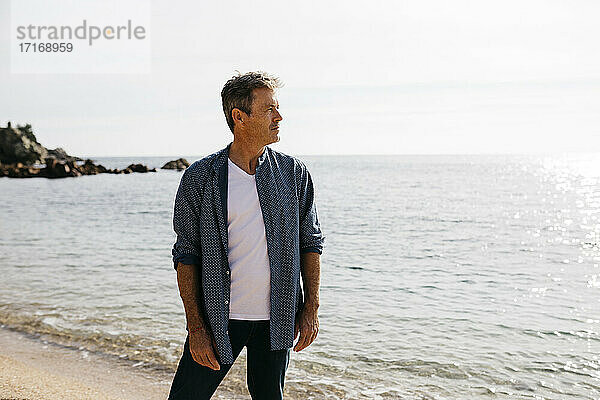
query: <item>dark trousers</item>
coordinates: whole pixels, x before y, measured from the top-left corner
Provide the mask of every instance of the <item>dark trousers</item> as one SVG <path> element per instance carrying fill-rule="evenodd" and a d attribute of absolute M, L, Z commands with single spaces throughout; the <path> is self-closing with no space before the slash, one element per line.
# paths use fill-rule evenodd
<path fill-rule="evenodd" d="M 230 319 L 228 328 L 235 361 L 243 347 L 247 346 L 247 385 L 253 400 L 278 400 L 283 399 L 284 380 L 289 363 L 291 349 L 270 351 L 270 336 L 269 321 L 256 321 L 236 320 Z M 194 361 L 189 350 L 189 335 L 188 333 L 180 361 L 171 386 L 169 400 L 209 400 L 225 376 L 233 364 L 221 364 L 220 369 L 216 371 L 201 365 Z"/>

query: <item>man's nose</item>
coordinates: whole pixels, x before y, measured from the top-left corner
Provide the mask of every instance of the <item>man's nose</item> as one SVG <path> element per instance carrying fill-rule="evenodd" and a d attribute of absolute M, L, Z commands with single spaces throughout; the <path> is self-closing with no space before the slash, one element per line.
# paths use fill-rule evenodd
<path fill-rule="evenodd" d="M 280 121 L 284 118 L 282 116 L 276 108 L 275 110 L 275 116 L 274 120 L 276 121 Z"/>

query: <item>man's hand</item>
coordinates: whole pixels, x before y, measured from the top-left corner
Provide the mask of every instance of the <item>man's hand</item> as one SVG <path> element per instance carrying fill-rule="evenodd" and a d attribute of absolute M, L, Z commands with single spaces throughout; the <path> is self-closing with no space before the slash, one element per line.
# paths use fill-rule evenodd
<path fill-rule="evenodd" d="M 215 370 L 220 370 L 220 366 L 216 357 L 217 351 L 217 347 L 213 337 L 206 329 L 201 329 L 189 334 L 189 348 L 193 359 L 199 364 Z"/>
<path fill-rule="evenodd" d="M 309 307 L 305 306 L 301 312 L 295 323 L 295 328 L 294 341 L 298 336 L 299 331 L 300 333 L 300 338 L 292 350 L 298 352 L 309 346 L 317 337 L 319 329 L 319 323 L 317 309 L 316 307 Z"/>

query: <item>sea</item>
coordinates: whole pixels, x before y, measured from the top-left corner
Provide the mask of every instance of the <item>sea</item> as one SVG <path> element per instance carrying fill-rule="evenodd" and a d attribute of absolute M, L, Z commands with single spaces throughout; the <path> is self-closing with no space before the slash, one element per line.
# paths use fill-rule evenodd
<path fill-rule="evenodd" d="M 320 331 L 316 341 L 303 351 L 292 352 L 285 391 L 300 399 L 600 399 L 600 153 L 467 155 L 299 156 L 307 164 L 315 183 L 317 208 L 326 243 L 322 257 Z M 175 371 L 186 336 L 185 317 L 170 253 L 175 237 L 172 227 L 173 200 L 183 172 L 159 169 L 157 173 L 89 176 L 54 180 L 0 178 L 0 326 L 133 362 L 136 369 Z M 159 168 L 174 157 L 94 158 L 107 168 L 123 168 L 133 162 Z M 204 155 L 186 156 L 192 162 Z"/>

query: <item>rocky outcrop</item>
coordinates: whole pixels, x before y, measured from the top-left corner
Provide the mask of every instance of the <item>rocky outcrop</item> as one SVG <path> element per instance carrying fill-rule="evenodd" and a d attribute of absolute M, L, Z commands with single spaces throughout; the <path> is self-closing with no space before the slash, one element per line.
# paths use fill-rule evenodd
<path fill-rule="evenodd" d="M 45 159 L 50 158 L 62 161 L 81 161 L 81 158 L 70 156 L 61 148 L 50 150 L 46 148 L 38 142 L 33 132 L 30 124 L 22 125 L 18 125 L 14 128 L 9 121 L 6 128 L 0 128 L 0 163 L 5 164 L 12 164 L 21 163 L 28 166 L 38 163 L 43 163 Z"/>
<path fill-rule="evenodd" d="M 132 172 L 144 173 L 147 172 L 156 172 L 156 168 L 150 169 L 146 166 L 141 164 L 130 164 L 126 169 L 126 170 L 130 170 Z"/>
<path fill-rule="evenodd" d="M 92 160 L 87 159 L 82 163 L 83 159 L 69 155 L 61 147 L 51 150 L 47 149 L 38 142 L 29 124 L 22 126 L 12 127 L 10 121 L 6 128 L 0 128 L 0 177 L 27 178 L 37 177 L 52 178 L 78 177 L 84 175 L 94 175 L 103 173 L 120 174 L 156 172 L 156 168 L 150 169 L 146 166 L 141 164 L 131 164 L 123 170 L 115 169 L 108 169 L 101 165 L 94 164 Z M 46 164 L 43 168 L 33 164 Z"/>
<path fill-rule="evenodd" d="M 64 149 L 60 148 L 57 148 L 52 150 L 47 150 L 47 154 L 48 154 L 46 158 L 52 158 L 61 161 L 82 161 L 84 160 L 78 157 L 68 155 Z"/>
<path fill-rule="evenodd" d="M 132 164 L 123 170 L 115 169 L 108 169 L 101 165 L 94 164 L 92 160 L 88 159 L 83 163 L 79 164 L 74 161 L 61 161 L 47 157 L 45 167 L 41 168 L 27 166 L 22 163 L 7 165 L 0 164 L 0 177 L 25 178 L 41 177 L 46 178 L 57 178 L 76 177 L 86 175 L 93 175 L 105 173 L 118 174 L 129 174 L 135 172 L 156 172 L 156 168 L 149 169 L 148 167 L 141 164 Z"/>
<path fill-rule="evenodd" d="M 190 165 L 188 161 L 187 160 L 183 158 L 179 158 L 179 159 L 167 162 L 161 169 L 168 169 L 185 170 Z"/>
<path fill-rule="evenodd" d="M 0 177 L 10 177 L 17 178 L 32 177 L 37 176 L 41 172 L 41 168 L 29 167 L 25 166 L 21 163 L 18 163 L 9 165 L 4 164 L 0 164 Z"/>
<path fill-rule="evenodd" d="M 23 126 L 18 126 L 14 129 L 9 122 L 7 128 L 0 128 L 0 162 L 4 164 L 21 163 L 27 165 L 31 165 L 35 163 L 39 163 L 47 157 L 47 149 L 36 141 L 35 135 L 32 133 L 30 124 Z"/>

